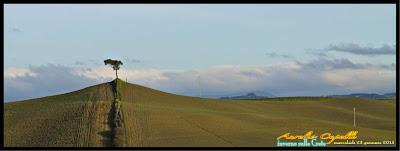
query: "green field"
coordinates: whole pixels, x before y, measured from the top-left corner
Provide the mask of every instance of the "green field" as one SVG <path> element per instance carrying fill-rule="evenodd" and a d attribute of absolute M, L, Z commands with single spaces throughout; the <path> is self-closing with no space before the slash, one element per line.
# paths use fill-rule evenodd
<path fill-rule="evenodd" d="M 108 146 L 110 142 L 110 128 L 108 124 L 108 115 L 110 111 L 112 102 L 113 94 L 109 83 L 105 83 L 87 88 L 82 90 L 70 93 L 42 98 L 11 103 L 4 103 L 4 144 L 6 147 L 21 146 L 32 146 L 36 147 L 59 146 L 57 147 L 70 146 L 82 147 L 91 146 Z"/>
<path fill-rule="evenodd" d="M 301 135 L 310 130 L 317 134 L 328 132 L 335 134 L 343 134 L 351 130 L 359 130 L 358 139 L 366 141 L 396 140 L 396 109 L 396 100 L 385 100 L 337 99 L 329 98 L 283 98 L 275 99 L 235 101 L 197 98 L 175 95 L 128 83 L 119 80 L 118 89 L 121 96 L 121 108 L 125 132 L 124 145 L 133 147 L 140 146 L 156 147 L 161 146 L 181 147 L 188 146 L 209 147 L 213 146 L 230 147 L 238 146 L 242 147 L 253 146 L 276 147 L 276 137 L 288 132 Z M 110 146 L 111 140 L 108 120 L 113 98 L 111 84 L 107 83 L 87 88 L 82 90 L 65 94 L 37 99 L 5 104 L 4 139 L 5 146 Z M 353 107 L 356 107 L 356 128 L 353 127 Z M 373 147 L 373 144 L 366 147 Z"/>

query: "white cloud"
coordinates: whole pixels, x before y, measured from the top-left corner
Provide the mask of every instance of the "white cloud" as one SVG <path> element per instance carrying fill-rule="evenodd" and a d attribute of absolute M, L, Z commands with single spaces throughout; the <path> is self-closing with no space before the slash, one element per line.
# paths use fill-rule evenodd
<path fill-rule="evenodd" d="M 5 69 L 4 78 L 4 97 L 5 101 L 18 100 L 27 99 L 52 95 L 63 93 L 80 89 L 89 86 L 100 83 L 102 81 L 95 79 L 91 79 L 84 76 L 73 74 L 73 69 L 68 67 L 57 65 L 50 65 L 38 66 L 32 66 L 28 68 L 9 68 Z"/>
<path fill-rule="evenodd" d="M 37 74 L 32 72 L 30 69 L 22 68 L 8 68 L 4 70 L 4 78 L 13 78 L 25 76 L 36 76 Z"/>
<path fill-rule="evenodd" d="M 168 78 L 163 75 L 163 72 L 165 71 L 153 69 L 126 69 L 122 67 L 119 71 L 118 69 L 118 74 L 119 78 L 124 80 L 126 79 L 134 81 L 154 81 L 165 80 Z M 96 67 L 94 68 L 82 68 L 74 69 L 74 74 L 82 76 L 85 76 L 92 79 L 103 79 L 101 80 L 107 79 L 111 79 L 115 78 L 115 71 L 114 71 L 109 67 Z"/>
<path fill-rule="evenodd" d="M 184 95 L 198 96 L 200 88 L 203 93 L 203 97 L 218 97 L 232 95 L 243 94 L 256 91 L 259 92 L 271 93 L 276 96 L 317 95 L 325 95 L 362 92 L 369 92 L 382 93 L 395 91 L 395 70 L 394 66 L 363 64 L 356 64 L 347 60 L 339 59 L 331 60 L 317 60 L 307 63 L 295 62 L 281 63 L 265 66 L 251 66 L 223 65 L 200 69 L 179 71 L 181 70 L 139 69 L 122 68 L 118 72 L 120 78 L 124 80 L 127 78 L 129 82 L 143 85 L 168 92 Z M 5 98 L 9 100 L 36 97 L 74 90 L 103 82 L 111 81 L 115 76 L 115 72 L 109 67 L 105 66 L 90 68 L 67 67 L 63 66 L 48 65 L 44 66 L 25 68 L 9 68 L 5 70 Z"/>
<path fill-rule="evenodd" d="M 336 69 L 322 72 L 321 75 L 323 79 L 329 82 L 333 85 L 346 88 L 357 91 L 371 91 L 371 89 L 387 89 L 395 86 L 395 74 L 396 76 L 395 70 L 373 67 L 368 67 L 363 69 Z"/>

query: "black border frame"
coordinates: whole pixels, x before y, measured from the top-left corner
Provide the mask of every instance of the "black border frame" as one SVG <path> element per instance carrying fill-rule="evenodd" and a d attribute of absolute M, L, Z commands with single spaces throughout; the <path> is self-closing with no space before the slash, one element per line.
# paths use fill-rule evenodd
<path fill-rule="evenodd" d="M 399 0 L 321 0 L 305 0 L 301 1 L 297 0 L 270 0 L 266 2 L 262 2 L 261 0 L 247 0 L 242 1 L 238 0 L 231 0 L 231 3 L 236 4 L 247 4 L 245 3 L 254 4 L 396 4 L 396 114 L 396 147 L 4 147 L 4 103 L 1 105 L 2 111 L 1 118 L 3 121 L 0 125 L 1 127 L 2 140 L 0 150 L 19 150 L 23 149 L 34 150 L 112 150 L 182 150 L 400 150 L 399 145 L 399 74 L 399 15 Z M 5 0 L 2 5 L 3 15 L 3 40 L 4 38 L 4 4 L 52 4 L 56 2 L 50 0 L 47 2 L 37 2 L 33 3 L 33 0 Z M 172 3 L 197 4 L 227 4 L 218 0 L 211 2 L 199 2 L 195 0 L 190 1 L 180 0 L 173 0 Z M 90 4 L 87 0 L 83 1 L 75 0 L 69 0 L 69 2 L 65 2 L 65 0 L 59 0 L 63 4 Z M 163 0 L 150 0 L 146 2 L 135 2 L 134 4 L 147 4 L 151 3 L 164 4 L 168 4 Z M 101 2 L 96 4 L 132 4 L 128 2 L 115 1 L 112 3 Z M 4 72 L 4 39 L 3 42 L 3 64 L 2 68 Z M 4 100 L 4 80 L 3 83 L 3 89 L 2 94 Z"/>

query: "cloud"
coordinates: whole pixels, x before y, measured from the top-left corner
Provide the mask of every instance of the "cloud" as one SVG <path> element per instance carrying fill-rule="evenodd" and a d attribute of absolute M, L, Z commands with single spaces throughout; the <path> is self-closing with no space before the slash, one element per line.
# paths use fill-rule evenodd
<path fill-rule="evenodd" d="M 124 62 L 133 63 L 142 63 L 143 61 L 138 59 L 126 58 L 123 59 Z"/>
<path fill-rule="evenodd" d="M 87 64 L 85 63 L 80 61 L 76 61 L 74 64 L 79 66 L 83 66 Z"/>
<path fill-rule="evenodd" d="M 346 52 L 359 55 L 373 56 L 378 55 L 395 55 L 396 53 L 396 46 L 394 45 L 390 46 L 392 45 L 385 44 L 380 47 L 365 46 L 361 46 L 357 44 L 353 43 L 342 43 L 340 44 L 332 44 L 321 50 L 324 51 L 329 51 Z"/>
<path fill-rule="evenodd" d="M 346 59 L 319 59 L 308 62 L 293 62 L 279 63 L 263 66 L 249 66 L 227 65 L 214 66 L 202 69 L 186 70 L 171 70 L 127 68 L 122 68 L 118 71 L 121 79 L 126 80 L 131 83 L 135 83 L 164 91 L 182 95 L 198 96 L 201 88 L 203 97 L 216 97 L 236 95 L 241 95 L 250 92 L 265 92 L 270 93 L 276 96 L 297 96 L 343 94 L 359 92 L 366 92 L 383 93 L 395 91 L 396 75 L 395 65 L 379 65 L 354 63 Z M 76 90 L 87 86 L 110 81 L 115 77 L 114 71 L 109 67 L 100 66 L 91 68 L 69 67 L 48 64 L 44 66 L 30 67 L 26 69 L 9 68 L 5 70 L 5 96 L 6 100 L 17 100 L 38 97 Z"/>
<path fill-rule="evenodd" d="M 356 91 L 363 91 L 369 89 L 375 89 L 375 91 L 380 90 L 388 90 L 391 86 L 394 93 L 396 75 L 395 70 L 385 69 L 380 68 L 376 67 L 368 67 L 361 69 L 336 69 L 328 71 L 322 71 L 321 74 L 322 79 L 338 87 L 341 87 Z"/>
<path fill-rule="evenodd" d="M 8 32 L 14 33 L 18 33 L 23 31 L 19 28 L 15 27 L 9 27 L 8 30 Z"/>
<path fill-rule="evenodd" d="M 164 71 L 163 70 L 149 69 L 129 69 L 121 68 L 118 72 L 119 78 L 123 79 L 124 80 L 128 78 L 128 79 L 133 81 L 136 80 L 142 81 L 149 80 L 153 80 L 151 81 L 158 80 L 162 80 L 166 78 L 166 77 L 162 75 Z M 91 79 L 111 79 L 115 78 L 115 73 L 112 69 L 112 68 L 108 67 L 100 66 L 102 67 L 86 68 L 77 68 L 72 72 L 75 74 L 80 76 L 84 76 Z"/>
<path fill-rule="evenodd" d="M 303 63 L 299 62 L 298 63 L 305 67 L 319 69 L 345 69 L 349 68 L 352 69 L 356 69 L 363 68 L 367 66 L 371 66 L 371 64 L 358 64 L 354 63 L 349 60 L 345 58 L 333 58 L 329 59 L 325 58 L 319 58 L 317 59 L 307 63 Z"/>
<path fill-rule="evenodd" d="M 236 94 L 243 94 L 247 92 L 258 91 L 262 91 L 269 92 L 277 96 L 315 95 L 325 95 L 358 92 L 389 92 L 395 90 L 395 68 L 383 68 L 378 65 L 360 64 L 356 64 L 344 59 L 332 59 L 334 60 L 314 61 L 303 63 L 293 62 L 277 64 L 266 66 L 221 66 L 204 69 L 179 72 L 167 72 L 163 74 L 166 80 L 161 80 L 154 83 L 154 86 L 161 89 L 188 95 L 197 96 L 199 92 L 199 87 L 197 79 L 200 75 L 200 86 L 205 96 L 214 97 Z M 312 66 L 312 64 L 318 64 L 321 66 Z M 326 63 L 326 65 L 321 64 Z"/>
<path fill-rule="evenodd" d="M 273 52 L 269 53 L 266 53 L 266 55 L 272 58 L 278 58 L 276 57 L 287 58 L 291 58 L 291 56 L 283 54 L 280 54 Z"/>
<path fill-rule="evenodd" d="M 40 97 L 62 93 L 77 90 L 85 87 L 103 82 L 101 79 L 92 79 L 85 76 L 78 75 L 74 74 L 74 69 L 65 66 L 48 64 L 49 65 L 35 66 L 31 66 L 27 69 L 21 68 L 22 69 L 10 68 L 5 70 L 4 83 L 4 97 L 5 101 L 19 100 Z"/>
<path fill-rule="evenodd" d="M 366 78 L 361 78 L 364 82 L 373 81 L 379 81 L 382 76 L 368 76 L 372 73 L 394 73 L 388 71 L 395 71 L 395 67 L 387 68 L 383 65 L 359 64 L 343 59 L 319 59 L 304 63 L 300 62 L 296 62 L 280 63 L 267 66 L 248 66 L 226 65 L 214 66 L 209 68 L 203 69 L 179 71 L 169 70 L 147 69 L 126 69 L 122 68 L 119 72 L 121 79 L 126 79 L 130 82 L 141 84 L 165 91 L 175 93 L 194 96 L 198 95 L 200 86 L 205 96 L 212 97 L 256 91 L 262 90 L 278 96 L 301 95 L 314 95 L 344 93 L 348 93 L 348 88 L 334 83 L 335 76 L 328 76 L 336 72 L 340 72 L 335 78 L 352 79 L 351 75 L 351 71 L 371 71 L 371 73 L 362 76 L 367 76 Z M 79 71 L 81 75 L 84 75 L 93 79 L 106 78 L 113 78 L 114 74 L 109 68 L 103 67 L 99 67 L 84 71 Z M 380 89 L 374 89 L 374 85 L 369 85 L 368 87 L 354 86 L 354 91 L 380 91 Z M 386 82 L 384 86 L 378 86 L 379 88 L 386 87 L 388 91 L 393 84 Z M 394 78 L 385 76 L 382 80 L 387 80 L 393 82 Z M 343 80 L 338 80 L 338 82 L 343 82 Z M 352 83 L 356 85 L 360 83 Z M 374 84 L 379 85 L 379 83 Z"/>
<path fill-rule="evenodd" d="M 14 78 L 28 76 L 35 76 L 38 74 L 31 72 L 31 70 L 23 68 L 7 68 L 6 70 L 5 68 L 4 74 L 4 78 Z"/>
<path fill-rule="evenodd" d="M 321 50 L 317 50 L 313 49 L 315 50 L 309 49 L 308 52 L 305 53 L 309 54 L 319 57 L 328 57 L 328 56 L 327 52 L 322 52 Z"/>

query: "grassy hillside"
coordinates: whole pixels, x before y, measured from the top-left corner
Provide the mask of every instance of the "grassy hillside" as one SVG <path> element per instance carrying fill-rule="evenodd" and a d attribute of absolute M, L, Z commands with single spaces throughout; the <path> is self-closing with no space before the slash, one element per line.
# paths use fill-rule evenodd
<path fill-rule="evenodd" d="M 395 105 L 396 101 L 379 101 L 369 100 L 321 98 L 317 99 L 299 98 L 290 98 L 250 101 L 228 101 L 196 98 L 174 95 L 136 85 L 121 82 L 121 91 L 123 103 L 122 107 L 124 112 L 127 141 L 127 146 L 276 146 L 276 138 L 288 132 L 299 135 L 311 130 L 318 134 L 325 132 L 331 132 L 335 134 L 343 134 L 351 130 L 359 130 L 359 140 L 370 141 L 382 141 L 382 139 L 395 140 Z M 357 127 L 353 128 L 353 107 L 357 108 Z"/>
<path fill-rule="evenodd" d="M 105 83 L 77 91 L 65 94 L 35 99 L 4 104 L 4 143 L 6 147 L 19 146 L 86 146 L 109 146 L 111 142 L 109 137 L 110 133 L 110 128 L 108 122 L 108 117 L 111 107 L 113 95 L 110 83 Z"/>
<path fill-rule="evenodd" d="M 197 98 L 175 95 L 128 83 L 118 80 L 118 88 L 120 99 L 120 107 L 123 129 L 125 138 L 119 138 L 125 146 L 147 146 L 151 147 L 164 146 L 199 146 L 203 147 L 220 146 L 267 146 L 272 147 L 276 146 L 276 137 L 288 132 L 300 135 L 311 130 L 318 134 L 325 132 L 331 132 L 335 134 L 342 134 L 351 130 L 359 130 L 359 138 L 365 141 L 382 140 L 382 138 L 389 140 L 395 140 L 395 105 L 396 101 L 376 101 L 372 100 L 320 98 L 315 99 L 305 98 L 283 98 L 279 99 L 234 101 Z M 110 146 L 112 142 L 111 131 L 108 118 L 111 112 L 113 97 L 111 83 L 105 83 L 67 94 L 5 104 L 4 138 L 5 146 Z M 353 107 L 357 108 L 357 127 L 353 128 Z"/>

